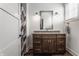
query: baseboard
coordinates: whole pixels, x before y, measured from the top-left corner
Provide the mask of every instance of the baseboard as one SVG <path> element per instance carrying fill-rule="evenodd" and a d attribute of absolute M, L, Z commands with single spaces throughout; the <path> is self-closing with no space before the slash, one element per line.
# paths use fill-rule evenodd
<path fill-rule="evenodd" d="M 74 56 L 79 56 L 79 54 L 71 49 L 70 48 L 66 48 L 67 51 Z"/>

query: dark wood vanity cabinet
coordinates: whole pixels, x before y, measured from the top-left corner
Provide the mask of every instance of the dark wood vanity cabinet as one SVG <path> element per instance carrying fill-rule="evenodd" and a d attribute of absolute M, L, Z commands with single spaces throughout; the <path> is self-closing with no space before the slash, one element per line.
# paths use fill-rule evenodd
<path fill-rule="evenodd" d="M 36 53 L 64 53 L 65 51 L 65 45 L 66 41 L 64 40 L 66 39 L 65 36 L 66 38 L 65 34 L 33 34 L 33 52 Z"/>
<path fill-rule="evenodd" d="M 42 42 L 42 52 L 45 53 L 55 53 L 56 47 L 56 35 L 48 34 L 50 35 L 44 34 L 42 36 L 42 40 L 41 38 Z"/>
<path fill-rule="evenodd" d="M 64 53 L 65 52 L 66 44 L 66 38 L 65 34 L 57 34 L 57 38 L 56 45 L 56 49 L 57 53 Z"/>

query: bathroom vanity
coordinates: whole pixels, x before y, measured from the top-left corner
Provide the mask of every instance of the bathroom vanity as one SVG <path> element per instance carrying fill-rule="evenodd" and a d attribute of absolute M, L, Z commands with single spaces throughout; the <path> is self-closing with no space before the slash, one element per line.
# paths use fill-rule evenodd
<path fill-rule="evenodd" d="M 33 34 L 33 53 L 65 53 L 66 49 L 66 35 L 63 33 L 61 33 L 53 31 L 35 31 Z"/>

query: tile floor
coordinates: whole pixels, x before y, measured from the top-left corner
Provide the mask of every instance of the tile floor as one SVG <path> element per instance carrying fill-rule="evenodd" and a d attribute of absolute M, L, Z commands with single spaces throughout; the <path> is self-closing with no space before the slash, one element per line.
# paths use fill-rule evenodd
<path fill-rule="evenodd" d="M 66 53 L 62 54 L 33 54 L 33 51 L 32 50 L 28 52 L 25 56 L 72 56 L 67 50 Z"/>

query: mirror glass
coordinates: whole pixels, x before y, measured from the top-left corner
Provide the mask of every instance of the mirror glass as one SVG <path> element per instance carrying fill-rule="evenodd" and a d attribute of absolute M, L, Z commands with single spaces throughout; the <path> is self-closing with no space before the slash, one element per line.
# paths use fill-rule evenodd
<path fill-rule="evenodd" d="M 46 30 L 50 29 L 53 29 L 53 11 L 40 11 L 40 29 L 48 29 Z"/>

